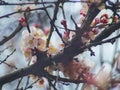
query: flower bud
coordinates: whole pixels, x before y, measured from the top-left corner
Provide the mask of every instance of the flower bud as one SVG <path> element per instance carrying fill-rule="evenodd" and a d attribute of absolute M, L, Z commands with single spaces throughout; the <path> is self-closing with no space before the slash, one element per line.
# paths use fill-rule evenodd
<path fill-rule="evenodd" d="M 100 23 L 100 19 L 99 18 L 95 18 L 95 25 L 99 23 Z"/>
<path fill-rule="evenodd" d="M 108 23 L 108 19 L 106 17 L 102 17 L 104 18 L 101 18 L 100 22 L 103 23 Z"/>
<path fill-rule="evenodd" d="M 67 24 L 65 19 L 64 18 L 61 22 L 61 24 L 65 27 L 67 27 Z"/>
<path fill-rule="evenodd" d="M 26 26 L 25 18 L 23 17 L 22 16 L 19 20 L 19 22 L 22 26 Z"/>

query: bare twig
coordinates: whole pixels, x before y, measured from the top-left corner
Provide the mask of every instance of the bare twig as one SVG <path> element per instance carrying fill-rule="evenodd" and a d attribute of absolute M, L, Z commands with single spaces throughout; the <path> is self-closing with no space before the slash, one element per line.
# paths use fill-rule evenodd
<path fill-rule="evenodd" d="M 51 30 L 49 35 L 47 39 L 46 47 L 49 47 L 49 43 L 53 32 L 54 30 L 54 24 L 57 17 L 57 15 L 59 7 L 60 1 L 59 0 L 55 3 L 54 16 L 53 14 L 53 19 L 51 19 L 51 17 L 49 15 L 47 10 L 45 8 L 45 11 L 48 16 L 50 20 L 51 27 L 50 30 Z M 43 6 L 45 7 L 44 3 Z M 43 0 L 42 1 L 43 3 Z"/>
<path fill-rule="evenodd" d="M 29 84 L 30 76 L 29 77 L 28 75 L 27 80 L 25 87 L 25 90 L 26 90 Z"/>
<path fill-rule="evenodd" d="M 7 62 L 3 62 L 3 63 L 12 68 L 17 69 L 18 69 L 16 66 L 8 64 Z"/>
<path fill-rule="evenodd" d="M 57 90 L 55 86 L 52 82 L 52 81 L 48 79 L 49 83 L 49 85 L 53 87 L 54 90 Z"/>
<path fill-rule="evenodd" d="M 27 10 L 24 14 L 26 24 L 28 32 L 30 33 L 31 32 L 28 21 L 28 17 L 27 16 L 29 15 L 26 15 L 31 13 L 28 11 Z"/>
<path fill-rule="evenodd" d="M 19 32 L 20 32 L 23 27 L 20 23 L 15 30 L 16 31 L 12 32 L 9 36 L 3 37 L 5 38 L 0 41 L 0 47 L 2 45 L 11 39 Z"/>
<path fill-rule="evenodd" d="M 72 15 L 71 14 L 71 19 L 75 25 L 76 29 L 78 28 L 77 24 L 74 19 Z"/>
<path fill-rule="evenodd" d="M 3 18 L 9 17 L 10 16 L 14 14 L 25 12 L 26 12 L 26 10 L 23 10 L 14 12 L 1 16 L 0 15 L 0 19 Z M 46 8 L 50 8 L 54 6 L 50 5 L 49 6 L 43 7 L 32 9 L 28 10 L 30 11 L 43 10 Z"/>
<path fill-rule="evenodd" d="M 23 77 L 21 78 L 20 79 L 18 82 L 17 86 L 15 90 L 18 90 L 19 86 L 23 79 Z"/>
<path fill-rule="evenodd" d="M 61 34 L 55 25 L 56 24 L 54 24 L 57 17 L 57 14 L 59 6 L 60 0 L 58 4 L 56 1 L 56 6 L 54 11 L 55 11 L 53 18 L 54 19 L 51 18 L 46 8 L 45 11 L 47 15 L 50 20 L 51 27 L 50 30 L 51 30 L 49 35 L 47 39 L 46 47 L 50 46 L 49 45 L 50 40 L 53 32 L 54 31 L 54 27 L 56 31 L 60 38 L 62 42 L 66 45 L 65 41 L 63 39 Z M 44 2 L 43 5 L 45 8 Z M 43 1 L 42 0 L 42 2 L 43 2 Z"/>
<path fill-rule="evenodd" d="M 28 88 L 33 88 L 31 87 L 41 79 L 38 79 L 36 80 L 24 89 L 25 90 L 30 89 Z"/>
<path fill-rule="evenodd" d="M 109 43 L 113 44 L 114 43 L 116 39 L 120 37 L 120 33 L 119 35 L 107 40 L 95 42 L 96 43 L 90 43 L 92 44 L 88 45 L 89 47 L 94 46 L 100 45 L 105 43 Z"/>
<path fill-rule="evenodd" d="M 13 51 L 11 54 L 7 55 L 7 56 L 4 60 L 0 61 L 0 64 L 4 63 L 12 54 L 16 51 L 16 49 L 14 50 Z"/>
<path fill-rule="evenodd" d="M 0 50 L 0 55 L 6 50 L 12 46 L 10 45 L 4 48 L 5 49 Z"/>

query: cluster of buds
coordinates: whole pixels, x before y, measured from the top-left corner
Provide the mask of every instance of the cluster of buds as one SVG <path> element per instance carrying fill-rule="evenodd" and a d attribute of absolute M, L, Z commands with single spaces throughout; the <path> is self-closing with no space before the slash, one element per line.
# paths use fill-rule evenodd
<path fill-rule="evenodd" d="M 65 28 L 66 31 L 65 31 L 63 35 L 63 39 L 66 43 L 70 38 L 70 31 L 67 30 L 67 22 L 64 18 L 61 22 L 61 23 Z"/>
<path fill-rule="evenodd" d="M 26 26 L 26 19 L 23 17 L 22 16 L 19 20 L 19 22 L 22 26 Z M 30 9 L 29 5 L 28 8 L 27 6 L 25 10 L 27 11 L 31 10 Z"/>
<path fill-rule="evenodd" d="M 104 14 L 99 18 L 95 18 L 93 22 L 92 21 L 91 26 L 95 26 L 99 24 L 107 24 L 109 22 L 109 18 L 108 14 Z"/>

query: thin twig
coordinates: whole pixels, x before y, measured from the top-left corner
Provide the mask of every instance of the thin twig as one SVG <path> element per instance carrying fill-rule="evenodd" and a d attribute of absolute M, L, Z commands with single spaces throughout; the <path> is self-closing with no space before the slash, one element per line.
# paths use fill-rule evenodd
<path fill-rule="evenodd" d="M 61 10 L 62 10 L 63 18 L 66 19 L 66 17 L 65 12 L 63 6 L 64 8 L 64 3 L 62 3 Z"/>
<path fill-rule="evenodd" d="M 31 32 L 28 21 L 28 17 L 27 16 L 29 15 L 26 15 L 31 13 L 28 11 L 27 10 L 24 14 L 26 24 L 28 32 L 31 33 Z"/>
<path fill-rule="evenodd" d="M 25 90 L 26 90 L 28 85 L 29 85 L 30 76 L 27 76 L 27 81 L 25 86 Z M 28 63 L 28 67 L 30 65 L 31 59 Z"/>
<path fill-rule="evenodd" d="M 21 82 L 22 82 L 23 78 L 22 76 L 18 82 L 17 86 L 15 90 L 18 90 L 19 87 Z"/>
<path fill-rule="evenodd" d="M 49 81 L 49 85 L 53 87 L 54 90 L 57 90 L 55 86 L 52 82 L 51 80 L 47 80 Z"/>
<path fill-rule="evenodd" d="M 0 56 L 1 54 L 2 53 L 6 50 L 12 46 L 10 45 L 5 48 L 1 50 L 0 51 Z"/>
<path fill-rule="evenodd" d="M 7 56 L 4 60 L 0 61 L 0 64 L 4 63 L 12 54 L 16 51 L 16 49 L 12 51 L 13 52 L 8 55 Z"/>
<path fill-rule="evenodd" d="M 89 47 L 87 48 L 91 47 L 104 44 L 105 43 L 109 43 L 113 44 L 117 38 L 118 39 L 120 36 L 120 34 L 110 39 L 108 39 L 106 40 L 93 43 L 90 43 L 89 45 L 82 47 L 84 48 Z"/>
<path fill-rule="evenodd" d="M 0 16 L 0 20 L 2 18 L 5 18 L 18 13 L 26 12 L 26 10 L 22 10 L 20 11 L 16 11 L 2 16 Z M 50 8 L 54 6 L 50 5 L 49 6 L 43 7 L 32 9 L 28 10 L 31 12 L 32 11 L 40 10 L 44 10 L 46 8 Z"/>
<path fill-rule="evenodd" d="M 75 30 L 71 29 L 69 29 L 67 28 L 68 31 L 77 32 Z M 56 27 L 60 28 L 61 29 L 65 30 L 65 28 L 61 27 L 56 25 Z"/>
<path fill-rule="evenodd" d="M 51 18 L 46 8 L 45 11 L 47 15 L 50 20 L 51 27 L 50 30 L 51 30 L 49 35 L 47 39 L 46 47 L 50 46 L 49 45 L 50 40 L 53 32 L 54 30 L 54 26 L 55 28 L 55 29 L 61 40 L 64 44 L 66 44 L 64 40 L 63 39 L 61 34 L 57 28 L 54 23 L 56 19 L 58 10 L 58 8 L 60 1 L 59 3 L 55 3 L 57 4 L 54 11 L 55 11 L 53 18 L 54 19 Z M 45 7 L 44 3 L 43 6 Z M 43 0 L 42 1 L 43 3 Z"/>
<path fill-rule="evenodd" d="M 19 32 L 20 32 L 23 27 L 20 23 L 15 30 L 16 31 L 12 32 L 9 36 L 3 37 L 5 38 L 0 41 L 0 47 L 2 45 L 11 39 Z"/>
<path fill-rule="evenodd" d="M 57 15 L 59 7 L 60 1 L 59 0 L 55 3 L 54 16 L 53 14 L 53 19 L 51 19 L 49 15 L 47 10 L 45 8 L 45 11 L 48 16 L 50 20 L 51 27 L 50 30 L 51 30 L 49 35 L 47 39 L 46 47 L 49 47 L 49 43 L 53 32 L 54 30 L 54 24 L 57 17 Z M 44 3 L 43 6 L 45 7 Z M 42 1 L 43 3 L 43 0 Z M 56 30 L 57 30 L 57 29 L 56 28 Z"/>
<path fill-rule="evenodd" d="M 7 62 L 3 62 L 3 63 L 12 68 L 17 69 L 18 69 L 16 66 L 8 64 Z"/>
<path fill-rule="evenodd" d="M 23 90 L 26 90 L 29 84 L 30 76 L 28 76 L 27 79 L 26 86 L 25 84 L 25 89 Z"/>
<path fill-rule="evenodd" d="M 32 88 L 32 86 L 40 80 L 39 78 L 36 80 L 24 89 L 25 90 L 30 89 L 28 88 Z"/>

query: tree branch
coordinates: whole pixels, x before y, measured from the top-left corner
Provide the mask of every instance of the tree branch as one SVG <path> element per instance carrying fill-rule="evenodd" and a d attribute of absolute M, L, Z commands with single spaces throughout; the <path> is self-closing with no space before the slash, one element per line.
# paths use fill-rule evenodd
<path fill-rule="evenodd" d="M 78 54 L 79 54 L 78 52 L 78 48 L 80 48 L 80 44 L 81 44 L 80 40 L 81 36 L 84 32 L 89 30 L 90 29 L 85 27 L 90 27 L 90 25 L 94 18 L 99 12 L 100 11 L 96 8 L 98 7 L 93 7 L 88 13 L 88 17 L 87 17 L 85 22 L 83 24 L 81 28 L 81 31 L 77 30 L 78 32 L 76 35 L 76 36 L 69 45 L 65 47 L 62 53 L 55 55 L 52 59 L 51 61 L 51 58 L 46 58 L 46 60 L 42 60 L 44 61 L 42 63 L 39 59 L 38 62 L 31 66 L 27 68 L 19 70 L 10 74 L 11 75 L 7 75 L 0 78 L 0 82 L 2 85 L 6 83 L 14 80 L 21 77 L 28 75 L 32 73 L 33 74 L 41 74 L 42 72 L 42 68 L 44 68 L 45 67 L 53 64 L 52 62 L 58 63 L 61 62 L 67 62 L 72 60 L 72 58 Z M 56 16 L 55 14 L 54 21 Z M 85 50 L 80 50 L 83 51 Z M 38 69 L 39 67 L 39 71 Z M 94 14 L 91 14 L 92 13 Z"/>
<path fill-rule="evenodd" d="M 108 27 L 101 33 L 96 37 L 94 41 L 91 41 L 91 43 L 97 42 L 102 40 L 106 38 L 112 34 L 114 32 L 120 28 L 120 21 L 118 22 L 113 24 Z"/>
<path fill-rule="evenodd" d="M 0 86 L 1 86 L 6 83 L 10 82 L 14 80 L 27 75 L 32 74 L 40 76 L 44 76 L 48 78 L 53 78 L 51 79 L 56 80 L 57 77 L 58 79 L 59 80 L 65 82 L 82 83 L 86 82 L 84 81 L 78 80 L 80 81 L 73 80 L 62 78 L 48 74 L 44 72 L 44 67 L 46 67 L 54 64 L 53 63 L 53 62 L 57 63 L 61 63 L 68 62 L 74 59 L 72 58 L 80 53 L 82 53 L 86 48 L 87 50 L 88 46 L 90 47 L 95 46 L 91 44 L 82 48 L 80 46 L 82 45 L 81 36 L 82 36 L 84 32 L 89 31 L 90 27 L 90 25 L 93 20 L 100 11 L 97 7 L 98 6 L 92 6 L 88 12 L 87 16 L 86 16 L 85 20 L 82 25 L 81 28 L 75 28 L 77 29 L 76 32 L 77 32 L 75 37 L 72 40 L 69 45 L 68 45 L 62 50 L 64 51 L 56 55 L 51 58 L 43 58 L 43 61 L 39 60 L 34 64 L 26 68 L 22 69 L 21 69 L 10 74 L 6 75 L 2 77 L 0 77 Z M 90 43 L 97 42 L 98 42 L 106 38 L 107 37 L 113 32 L 117 29 L 120 28 L 120 22 L 119 22 L 115 24 L 110 26 L 105 30 L 93 41 Z M 54 25 L 54 21 L 55 22 L 58 9 L 57 7 L 55 11 L 57 13 L 55 14 L 54 15 L 53 21 L 51 25 Z M 53 26 L 51 26 L 52 28 L 53 30 Z M 58 3 L 57 5 L 59 5 Z"/>
<path fill-rule="evenodd" d="M 31 74 L 32 70 L 33 70 L 32 67 L 33 66 L 28 66 L 30 67 L 23 68 L 14 72 L 11 73 L 3 76 L 1 77 L 0 78 L 0 86 L 4 84 L 12 81 L 24 76 Z"/>

